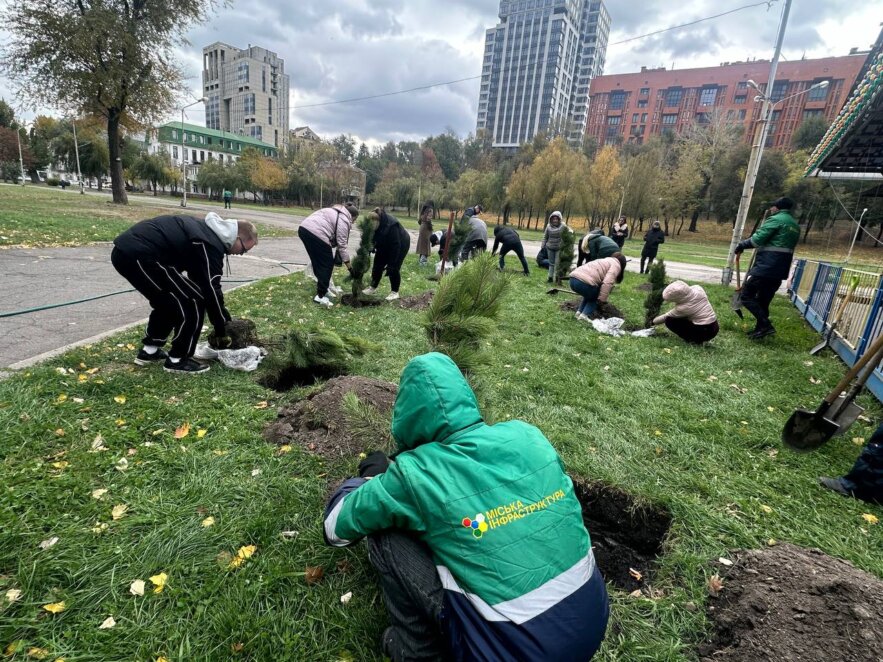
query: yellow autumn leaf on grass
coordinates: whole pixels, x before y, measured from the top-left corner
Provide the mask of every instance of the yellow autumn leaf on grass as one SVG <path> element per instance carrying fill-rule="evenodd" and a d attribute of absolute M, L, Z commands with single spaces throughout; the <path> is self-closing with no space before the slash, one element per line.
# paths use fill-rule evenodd
<path fill-rule="evenodd" d="M 178 427 L 177 427 L 174 433 L 174 438 L 179 439 L 183 438 L 189 435 L 190 429 L 190 423 L 185 423 Z"/>
<path fill-rule="evenodd" d="M 65 431 L 63 428 L 59 428 L 55 430 L 55 435 L 61 437 L 65 436 Z"/>
<path fill-rule="evenodd" d="M 270 404 L 266 401 L 261 401 L 254 405 L 255 410 L 256 409 L 266 409 L 269 405 Z"/>
<path fill-rule="evenodd" d="M 155 585 L 154 593 L 160 593 L 164 590 L 168 577 L 166 573 L 162 572 L 149 578 L 151 582 Z"/>
<path fill-rule="evenodd" d="M 770 506 L 762 504 L 760 507 L 763 512 L 767 513 L 771 513 L 773 510 Z"/>
<path fill-rule="evenodd" d="M 5 593 L 7 601 L 11 604 L 16 601 L 21 597 L 22 593 L 21 589 L 10 589 Z"/>
<path fill-rule="evenodd" d="M 45 611 L 55 614 L 65 611 L 66 605 L 64 601 L 59 602 L 47 604 L 42 607 Z"/>
<path fill-rule="evenodd" d="M 108 489 L 104 488 L 98 488 L 100 489 L 93 490 L 91 494 L 92 498 L 101 500 L 108 491 Z"/>
<path fill-rule="evenodd" d="M 138 579 L 132 582 L 130 586 L 129 592 L 133 595 L 139 596 L 143 596 L 145 591 L 145 581 Z"/>
<path fill-rule="evenodd" d="M 81 382 L 86 382 L 88 378 L 87 375 L 83 374 L 79 374 L 81 375 L 78 375 L 78 382 L 83 383 Z"/>
<path fill-rule="evenodd" d="M 121 427 L 126 424 L 126 423 L 125 419 L 119 418 L 118 417 L 115 422 L 118 427 Z"/>
<path fill-rule="evenodd" d="M 878 523 L 879 521 L 878 517 L 870 513 L 866 513 L 861 516 L 866 522 L 873 525 Z"/>
<path fill-rule="evenodd" d="M 210 516 L 202 520 L 201 524 L 203 528 L 208 528 L 214 525 L 215 521 L 214 517 Z"/>
<path fill-rule="evenodd" d="M 119 404 L 125 404 L 127 399 L 125 395 L 116 395 L 118 396 L 114 396 L 114 401 Z"/>
<path fill-rule="evenodd" d="M 49 654 L 49 651 L 47 649 L 39 647 L 29 647 L 26 653 L 27 657 L 41 660 L 46 658 Z"/>
<path fill-rule="evenodd" d="M 56 402 L 61 403 L 66 401 L 68 397 L 66 394 L 63 393 L 58 396 Z"/>
<path fill-rule="evenodd" d="M 112 520 L 118 520 L 122 518 L 128 510 L 128 506 L 124 504 L 119 504 L 114 506 L 112 510 Z"/>
<path fill-rule="evenodd" d="M 205 429 L 198 429 L 197 434 L 197 438 L 203 438 L 207 434 L 207 430 Z"/>
<path fill-rule="evenodd" d="M 115 627 L 116 623 L 115 619 L 111 616 L 106 619 L 99 625 L 98 629 L 110 629 Z"/>
<path fill-rule="evenodd" d="M 156 658 L 155 662 L 169 662 L 169 661 L 166 657 L 162 656 Z"/>
<path fill-rule="evenodd" d="M 59 461 L 57 462 L 53 462 L 51 466 L 54 468 L 59 469 L 64 469 L 68 467 L 69 463 L 66 461 Z"/>
<path fill-rule="evenodd" d="M 255 545 L 241 546 L 235 556 L 230 562 L 228 566 L 231 569 L 239 568 L 243 563 L 255 553 L 257 548 Z"/>

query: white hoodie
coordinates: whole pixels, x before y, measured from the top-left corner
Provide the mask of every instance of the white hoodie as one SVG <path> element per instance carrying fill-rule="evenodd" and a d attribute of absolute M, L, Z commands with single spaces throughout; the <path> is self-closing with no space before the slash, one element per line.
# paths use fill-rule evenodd
<path fill-rule="evenodd" d="M 238 235 L 238 223 L 236 219 L 224 219 L 214 212 L 209 212 L 205 217 L 205 223 L 221 239 L 228 251 L 230 250 Z"/>

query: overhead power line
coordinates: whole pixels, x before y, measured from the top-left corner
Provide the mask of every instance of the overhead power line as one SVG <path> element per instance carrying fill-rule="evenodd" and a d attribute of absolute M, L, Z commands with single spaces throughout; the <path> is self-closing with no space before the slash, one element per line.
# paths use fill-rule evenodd
<path fill-rule="evenodd" d="M 335 100 L 324 102 L 294 106 L 291 110 L 296 110 L 355 102 L 387 97 L 463 82 L 479 79 L 481 75 L 424 85 L 390 92 L 367 96 Z M 763 0 L 765 1 L 747 5 L 714 15 L 698 19 L 694 21 L 658 30 L 608 44 L 608 46 L 613 46 L 687 27 L 706 21 L 715 19 L 747 9 L 765 5 L 770 7 L 779 0 Z"/>

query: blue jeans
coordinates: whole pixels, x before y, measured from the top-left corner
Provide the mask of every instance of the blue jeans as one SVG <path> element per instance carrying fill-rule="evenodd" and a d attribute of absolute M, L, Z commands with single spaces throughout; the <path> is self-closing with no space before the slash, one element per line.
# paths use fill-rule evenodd
<path fill-rule="evenodd" d="M 600 292 L 600 287 L 596 286 L 590 285 L 576 278 L 571 277 L 569 282 L 572 290 L 583 297 L 582 301 L 577 312 L 590 316 L 596 309 L 598 305 L 598 299 Z"/>

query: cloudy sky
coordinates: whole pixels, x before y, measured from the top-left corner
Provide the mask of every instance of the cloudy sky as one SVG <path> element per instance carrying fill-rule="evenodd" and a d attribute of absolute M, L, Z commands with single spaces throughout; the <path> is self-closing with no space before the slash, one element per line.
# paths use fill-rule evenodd
<path fill-rule="evenodd" d="M 486 28 L 496 25 L 498 0 L 233 0 L 231 6 L 216 13 L 209 21 L 190 30 L 180 59 L 195 99 L 201 96 L 201 48 L 217 40 L 236 46 L 259 45 L 279 53 L 291 78 L 291 128 L 306 124 L 327 138 L 344 132 L 373 144 L 389 140 L 418 139 L 452 129 L 463 138 L 474 129 L 479 81 L 475 80 L 378 99 L 308 108 L 312 104 L 395 91 L 479 75 Z M 617 45 L 618 41 L 752 4 L 752 0 L 688 0 L 684 4 L 661 0 L 611 0 L 607 5 L 613 19 L 605 73 L 635 72 L 643 65 L 682 68 L 717 65 L 722 61 L 771 58 L 783 0 L 779 0 L 688 27 Z M 851 47 L 868 49 L 879 33 L 883 12 L 875 11 L 874 3 L 851 0 L 794 0 L 782 54 L 787 59 L 846 55 Z M 7 82 L 0 77 L 0 95 L 19 107 Z M 203 123 L 201 107 L 187 110 L 190 121 Z"/>

